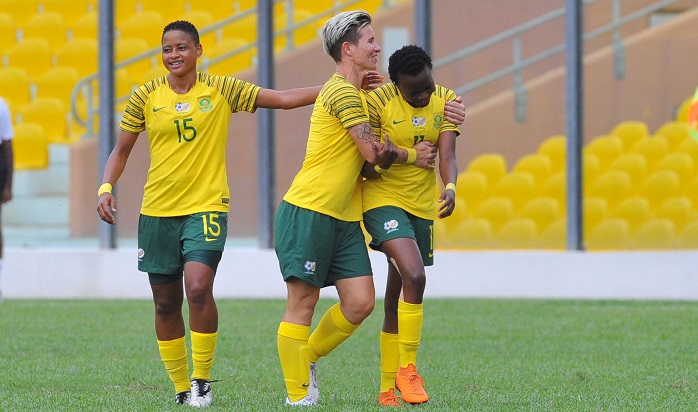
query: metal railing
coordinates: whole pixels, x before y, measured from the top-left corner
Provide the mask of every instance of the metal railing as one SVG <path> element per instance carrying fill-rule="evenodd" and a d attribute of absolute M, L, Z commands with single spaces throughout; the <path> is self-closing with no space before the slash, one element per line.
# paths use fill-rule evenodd
<path fill-rule="evenodd" d="M 528 32 L 552 21 L 565 16 L 566 11 L 564 7 L 550 12 L 477 43 L 434 61 L 433 65 L 434 69 L 449 65 L 478 53 L 506 42 L 511 42 L 512 56 L 512 64 L 488 74 L 454 89 L 457 94 L 462 95 L 482 87 L 507 76 L 513 76 L 513 89 L 515 100 L 515 117 L 518 122 L 526 121 L 527 114 L 527 104 L 526 89 L 524 84 L 523 71 L 551 57 L 565 52 L 565 44 L 562 43 L 526 58 L 522 58 L 522 36 Z M 663 0 L 625 16 L 621 16 L 621 0 L 612 0 L 612 22 L 583 34 L 584 43 L 612 31 L 612 44 L 615 55 L 614 61 L 615 65 L 614 74 L 617 79 L 622 79 L 625 74 L 625 50 L 621 35 L 621 28 L 628 23 L 647 16 L 677 1 L 678 0 Z M 584 6 L 601 0 L 583 0 Z"/>
<path fill-rule="evenodd" d="M 98 111 L 95 102 L 95 92 L 98 82 L 98 74 L 96 73 L 80 80 L 73 89 L 71 97 L 71 114 L 73 121 L 87 130 L 83 137 L 91 137 L 95 135 L 94 118 Z M 353 6 L 362 0 L 334 0 L 333 6 L 299 22 L 294 22 L 294 0 L 275 0 L 275 4 L 283 3 L 286 19 L 286 23 L 282 29 L 274 32 L 274 38 L 285 38 L 285 51 L 294 50 L 294 32 L 299 29 L 304 28 L 337 13 L 342 9 Z M 242 11 L 199 30 L 200 37 L 215 32 L 217 40 L 221 40 L 223 36 L 223 30 L 247 17 L 256 15 L 257 7 Z M 221 54 L 215 57 L 203 59 L 198 66 L 201 71 L 205 71 L 212 66 L 251 50 L 256 50 L 257 42 L 255 41 Z M 145 60 L 150 61 L 151 67 L 155 67 L 161 51 L 160 46 L 119 62 L 114 66 L 117 70 Z M 81 114 L 77 102 L 82 95 L 86 104 L 86 111 Z M 116 96 L 115 102 L 117 105 L 127 101 L 130 95 Z M 387 8 L 395 6 L 392 0 L 382 0 L 380 7 Z M 254 58 L 251 65 L 255 65 Z"/>

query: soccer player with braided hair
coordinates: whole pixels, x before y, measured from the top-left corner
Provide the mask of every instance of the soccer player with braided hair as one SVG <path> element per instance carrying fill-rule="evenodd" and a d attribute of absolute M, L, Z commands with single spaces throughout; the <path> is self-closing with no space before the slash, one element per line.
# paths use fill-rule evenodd
<path fill-rule="evenodd" d="M 387 170 L 365 164 L 362 173 L 368 179 L 363 182 L 363 217 L 366 230 L 372 237 L 370 248 L 384 252 L 389 259 L 384 308 L 384 320 L 380 337 L 381 371 L 379 403 L 385 406 L 399 406 L 399 398 L 410 404 L 419 404 L 429 401 L 423 381 L 416 368 L 423 321 L 423 300 L 426 281 L 425 266 L 433 266 L 433 221 L 438 210 L 435 203 L 436 181 L 434 164 L 429 169 L 407 164 L 395 164 Z M 431 71 L 432 65 L 430 56 L 418 46 L 408 45 L 394 52 L 389 59 L 389 77 L 392 82 L 371 92 L 368 99 L 369 115 L 374 134 L 379 136 L 388 135 L 398 148 L 427 143 L 438 148 L 438 171 L 445 188 L 439 196 L 438 218 L 449 217 L 455 208 L 455 185 L 458 172 L 455 155 L 456 138 L 460 133 L 456 126 L 444 117 L 445 102 L 457 100 L 456 94 L 450 89 L 434 84 Z M 396 389 L 402 394 L 396 397 Z"/>

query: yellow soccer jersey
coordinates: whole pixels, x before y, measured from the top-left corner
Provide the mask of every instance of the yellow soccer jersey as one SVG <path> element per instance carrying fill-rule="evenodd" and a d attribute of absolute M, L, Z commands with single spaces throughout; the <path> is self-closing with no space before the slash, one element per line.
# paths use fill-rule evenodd
<path fill-rule="evenodd" d="M 160 217 L 185 215 L 206 211 L 228 212 L 230 199 L 225 162 L 228 127 L 231 113 L 242 111 L 254 112 L 259 87 L 236 78 L 198 73 L 197 83 L 187 94 L 177 94 L 171 88 L 165 76 L 153 79 L 133 92 L 128 102 L 120 127 L 129 132 L 147 131 L 150 149 L 150 166 L 145 186 L 141 214 Z"/>
<path fill-rule="evenodd" d="M 294 179 L 290 188 L 283 199 L 294 205 L 328 215 L 343 221 L 360 221 L 362 217 L 360 182 L 360 173 L 364 159 L 348 131 L 349 127 L 369 122 L 366 106 L 365 92 L 357 89 L 339 74 L 335 74 L 326 83 L 316 99 L 311 119 L 305 158 L 301 169 Z"/>
<path fill-rule="evenodd" d="M 391 82 L 369 93 L 368 101 L 370 120 L 376 136 L 388 136 L 397 147 L 409 148 L 422 141 L 431 141 L 436 147 L 440 132 L 449 131 L 460 133 L 457 127 L 444 119 L 444 105 L 446 101 L 454 101 L 457 96 L 452 90 L 437 85 L 428 105 L 423 108 L 414 108 L 402 98 L 396 85 Z M 409 164 L 394 164 L 377 179 L 368 179 L 363 182 L 363 212 L 382 206 L 397 206 L 416 216 L 425 219 L 434 219 L 436 209 L 434 195 L 436 188 L 436 174 L 434 170 L 425 169 Z"/>

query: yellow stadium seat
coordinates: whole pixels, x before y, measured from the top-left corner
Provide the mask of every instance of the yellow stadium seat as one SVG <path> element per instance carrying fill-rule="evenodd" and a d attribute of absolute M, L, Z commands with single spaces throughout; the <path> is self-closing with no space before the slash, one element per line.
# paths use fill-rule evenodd
<path fill-rule="evenodd" d="M 698 221 L 694 221 L 687 225 L 678 237 L 677 242 L 677 247 L 687 249 L 698 249 Z"/>
<path fill-rule="evenodd" d="M 698 176 L 696 176 L 686 187 L 683 194 L 692 202 L 694 212 L 698 212 Z"/>
<path fill-rule="evenodd" d="M 49 11 L 45 11 L 34 15 L 23 25 L 23 34 L 24 38 L 42 38 L 47 40 L 51 48 L 52 52 L 65 43 L 67 30 L 65 22 L 60 13 Z"/>
<path fill-rule="evenodd" d="M 519 211 L 536 195 L 535 181 L 532 175 L 526 172 L 513 172 L 503 177 L 502 177 L 494 187 L 491 193 L 495 196 L 507 197 L 512 200 L 515 212 Z"/>
<path fill-rule="evenodd" d="M 583 149 L 583 153 L 587 153 L 595 155 L 598 159 L 600 163 L 601 171 L 602 172 L 606 171 L 620 154 L 623 153 L 623 144 L 620 138 L 612 135 L 604 135 L 596 137 L 587 144 Z"/>
<path fill-rule="evenodd" d="M 0 9 L 7 13 L 11 14 L 17 26 L 21 26 L 32 16 L 39 11 L 38 0 L 0 0 Z"/>
<path fill-rule="evenodd" d="M 87 13 L 97 10 L 97 4 L 98 0 L 41 0 L 42 7 L 44 12 L 55 12 L 60 14 L 64 20 L 67 27 L 71 27 L 77 20 Z"/>
<path fill-rule="evenodd" d="M 52 97 L 59 98 L 67 108 L 71 103 L 71 94 L 79 79 L 79 75 L 76 68 L 64 66 L 55 66 L 45 73 L 36 83 L 37 89 L 37 97 Z"/>
<path fill-rule="evenodd" d="M 98 14 L 95 10 L 84 14 L 73 22 L 69 29 L 71 33 L 70 39 L 84 38 L 87 39 L 97 39 L 98 33 L 98 29 L 97 25 L 98 21 Z"/>
<path fill-rule="evenodd" d="M 626 121 L 618 124 L 611 130 L 610 134 L 619 137 L 623 144 L 623 150 L 628 151 L 635 143 L 641 139 L 649 136 L 649 129 L 646 123 L 639 121 Z"/>
<path fill-rule="evenodd" d="M 188 4 L 196 1 L 180 0 L 142 0 L 140 3 L 140 12 L 156 12 L 160 14 L 165 24 L 179 19 L 182 15 L 186 13 Z M 201 28 L 197 26 L 197 30 Z M 160 29 L 164 28 L 164 25 Z"/>
<path fill-rule="evenodd" d="M 543 249 L 556 249 L 554 250 L 566 249 L 566 233 L 567 223 L 565 218 L 559 218 L 549 225 L 547 229 L 539 236 L 538 243 L 539 247 Z"/>
<path fill-rule="evenodd" d="M 536 240 L 538 230 L 534 221 L 526 218 L 514 218 L 505 224 L 495 235 L 495 241 L 497 249 L 532 249 L 536 248 Z"/>
<path fill-rule="evenodd" d="M 652 170 L 659 159 L 663 158 L 669 151 L 668 143 L 665 138 L 658 136 L 652 136 L 639 140 L 630 150 L 631 153 L 638 153 L 643 155 L 647 161 L 648 170 Z"/>
<path fill-rule="evenodd" d="M 308 10 L 316 14 L 327 11 L 332 9 L 334 5 L 333 1 L 306 0 L 294 0 L 294 6 L 303 9 Z"/>
<path fill-rule="evenodd" d="M 689 108 L 692 102 L 693 97 L 689 97 L 683 100 L 678 109 L 676 115 L 675 120 L 681 122 L 687 122 L 688 120 L 688 116 Z"/>
<path fill-rule="evenodd" d="M 664 201 L 656 212 L 656 218 L 663 218 L 671 220 L 674 224 L 677 231 L 681 231 L 691 220 L 695 220 L 696 215 L 693 210 L 692 200 L 685 196 L 675 196 Z"/>
<path fill-rule="evenodd" d="M 600 197 L 606 200 L 609 210 L 614 210 L 617 205 L 624 199 L 631 195 L 632 191 L 631 186 L 631 179 L 627 172 L 611 170 L 600 175 L 595 181 L 589 192 L 590 196 Z"/>
<path fill-rule="evenodd" d="M 554 174 L 548 179 L 543 187 L 539 192 L 540 196 L 552 198 L 557 201 L 561 210 L 564 210 L 566 206 L 566 173 L 562 171 Z"/>
<path fill-rule="evenodd" d="M 650 209 L 655 212 L 665 200 L 680 194 L 680 180 L 678 176 L 675 172 L 668 170 L 655 171 L 647 177 L 643 183 L 639 193 L 642 196 L 648 199 L 650 203 Z"/>
<path fill-rule="evenodd" d="M 456 190 L 459 198 L 463 199 L 466 212 L 470 213 L 474 212 L 488 195 L 489 193 L 488 182 L 486 176 L 480 172 L 464 172 L 459 174 L 456 183 Z"/>
<path fill-rule="evenodd" d="M 246 42 L 251 43 L 256 42 L 257 38 L 257 27 L 258 23 L 256 14 L 252 14 L 238 19 L 230 24 L 225 26 L 221 29 L 222 35 L 222 40 L 233 38 L 242 39 Z M 275 26 L 280 23 L 275 22 Z"/>
<path fill-rule="evenodd" d="M 683 153 L 669 153 L 664 158 L 660 159 L 656 165 L 655 170 L 661 171 L 662 170 L 670 170 L 675 172 L 679 178 L 681 188 L 685 187 L 696 175 L 696 173 L 693 159 L 689 154 Z"/>
<path fill-rule="evenodd" d="M 493 196 L 486 199 L 478 208 L 474 213 L 472 217 L 487 219 L 491 224 L 493 232 L 497 232 L 503 225 L 514 217 L 514 207 L 511 200 L 506 197 Z"/>
<path fill-rule="evenodd" d="M 636 153 L 624 153 L 616 159 L 616 161 L 611 165 L 610 170 L 622 171 L 628 173 L 631 180 L 632 193 L 636 193 L 648 172 L 647 161 L 643 155 Z"/>
<path fill-rule="evenodd" d="M 40 169 L 44 169 L 48 167 L 49 162 L 48 141 L 41 126 L 31 123 L 20 123 L 15 126 L 13 142 L 14 166 L 17 170 Z"/>
<path fill-rule="evenodd" d="M 488 153 L 479 155 L 469 162 L 466 168 L 466 171 L 477 171 L 482 173 L 488 178 L 488 187 L 493 187 L 497 184 L 499 180 L 507 174 L 507 164 L 506 160 L 502 155 L 493 153 Z"/>
<path fill-rule="evenodd" d="M 297 47 L 315 39 L 319 37 L 319 30 L 322 27 L 318 21 L 311 21 L 314 15 L 311 11 L 294 7 L 293 12 L 293 17 L 292 22 L 294 26 L 299 25 L 292 32 L 292 47 Z M 278 16 L 279 26 L 274 30 L 278 31 L 285 30 L 288 26 L 288 18 L 285 12 Z M 288 47 L 288 41 L 285 34 L 278 39 L 278 46 L 283 49 Z"/>
<path fill-rule="evenodd" d="M 141 11 L 141 0 L 117 0 L 114 5 L 115 24 L 118 28 L 122 23 L 135 14 Z M 194 4 L 202 2 L 199 1 L 193 1 Z"/>
<path fill-rule="evenodd" d="M 686 140 L 690 138 L 689 129 L 688 124 L 683 122 L 667 122 L 658 128 L 655 132 L 655 136 L 664 136 L 667 141 L 669 151 L 672 151 Z"/>
<path fill-rule="evenodd" d="M 453 249 L 452 239 L 452 235 L 444 222 L 440 219 L 436 219 L 434 222 L 434 248 L 442 250 L 447 249 Z"/>
<path fill-rule="evenodd" d="M 634 247 L 639 250 L 652 249 L 657 250 L 676 249 L 676 231 L 673 222 L 668 219 L 656 218 L 649 220 L 639 228 L 634 237 Z"/>
<path fill-rule="evenodd" d="M 206 1 L 190 1 L 189 6 L 191 11 L 204 11 L 209 13 L 214 16 L 217 16 L 217 19 L 223 19 L 228 17 L 236 12 L 236 2 L 229 0 L 210 0 Z"/>
<path fill-rule="evenodd" d="M 239 52 L 216 63 L 208 65 L 206 72 L 216 75 L 230 75 L 251 67 L 252 63 L 252 58 L 256 50 L 254 48 Z M 208 58 L 204 53 L 204 62 L 207 63 L 217 58 L 220 58 L 226 54 L 235 51 L 249 44 L 248 42 L 239 38 L 225 38 L 225 39 L 211 47 L 208 48 Z"/>
<path fill-rule="evenodd" d="M 560 172 L 565 170 L 566 160 L 566 135 L 554 135 L 545 139 L 539 146 L 536 153 L 547 155 L 551 162 L 552 173 Z"/>
<path fill-rule="evenodd" d="M 20 110 L 21 117 L 23 122 L 38 124 L 43 128 L 45 136 L 49 143 L 67 143 L 67 107 L 62 103 L 60 99 L 53 97 L 36 98 Z"/>
<path fill-rule="evenodd" d="M 22 69 L 14 67 L 8 67 L 4 68 L 0 68 L 0 93 L 4 99 L 8 99 L 12 102 L 14 106 L 18 108 L 28 103 L 31 98 L 31 82 L 26 72 Z"/>
<path fill-rule="evenodd" d="M 692 139 L 688 139 L 676 148 L 676 153 L 685 153 L 689 155 L 693 158 L 694 165 L 698 165 L 698 141 Z"/>
<path fill-rule="evenodd" d="M 121 24 L 117 24 L 117 30 L 118 34 L 117 39 L 132 38 L 141 38 L 147 42 L 149 48 L 154 48 L 160 46 L 164 27 L 166 23 L 160 13 L 153 11 L 143 11 L 134 14 L 124 20 Z"/>
<path fill-rule="evenodd" d="M 0 12 L 0 57 L 8 50 L 15 45 L 17 40 L 15 23 L 11 15 L 4 12 Z"/>
<path fill-rule="evenodd" d="M 131 58 L 147 53 L 150 49 L 148 42 L 141 38 L 119 38 L 116 42 L 114 51 L 116 63 L 122 63 Z M 133 79 L 143 79 L 150 70 L 152 65 L 149 57 L 129 64 L 124 67 L 128 74 Z"/>
<path fill-rule="evenodd" d="M 585 240 L 585 245 L 588 250 L 625 250 L 629 249 L 631 245 L 630 230 L 628 224 L 625 220 L 617 218 L 607 218 L 598 224 L 591 232 Z"/>
<path fill-rule="evenodd" d="M 204 47 L 204 53 L 207 53 L 207 47 L 213 46 L 217 41 L 216 31 L 211 31 L 205 34 L 201 32 L 207 27 L 215 23 L 215 20 L 212 14 L 208 12 L 200 10 L 196 10 L 194 11 L 188 11 L 181 15 L 177 20 L 185 20 L 189 21 L 196 26 L 200 36 L 200 42 Z"/>
<path fill-rule="evenodd" d="M 91 39 L 83 38 L 75 38 L 65 43 L 56 53 L 56 65 L 72 67 L 78 70 L 79 77 L 85 77 L 97 73 L 98 58 L 97 43 L 95 38 Z"/>
<path fill-rule="evenodd" d="M 144 74 L 143 78 L 139 79 L 133 79 L 137 84 L 139 86 L 157 77 L 166 76 L 169 72 L 161 65 L 157 65 L 149 70 L 149 71 Z"/>
<path fill-rule="evenodd" d="M 587 237 L 599 223 L 609 217 L 609 213 L 607 203 L 604 198 L 594 197 L 585 197 L 583 200 L 583 232 Z"/>
<path fill-rule="evenodd" d="M 621 218 L 627 221 L 631 232 L 634 232 L 648 220 L 652 218 L 652 214 L 649 201 L 645 198 L 640 196 L 633 196 L 627 198 L 620 203 L 613 212 L 612 216 L 616 218 Z"/>
<path fill-rule="evenodd" d="M 582 157 L 583 191 L 586 195 L 589 192 L 599 174 L 601 174 L 601 164 L 597 156 L 589 153 L 582 154 Z"/>
<path fill-rule="evenodd" d="M 454 248 L 469 249 L 491 249 L 493 246 L 493 231 L 491 223 L 488 219 L 482 218 L 468 218 L 458 225 L 452 234 L 452 245 Z"/>
<path fill-rule="evenodd" d="M 542 232 L 546 230 L 550 224 L 551 224 L 562 216 L 559 203 L 556 199 L 549 197 L 536 197 L 526 204 L 519 215 L 519 217 L 533 220 L 536 224 L 538 230 Z"/>
<path fill-rule="evenodd" d="M 53 53 L 48 40 L 41 38 L 25 38 L 8 50 L 6 55 L 9 67 L 15 67 L 23 69 L 33 82 L 42 76 L 53 64 Z"/>
<path fill-rule="evenodd" d="M 530 173 L 534 178 L 537 191 L 541 189 L 547 180 L 552 174 L 552 163 L 548 155 L 535 153 L 522 156 L 519 160 L 517 160 L 512 169 L 513 172 L 525 172 Z"/>

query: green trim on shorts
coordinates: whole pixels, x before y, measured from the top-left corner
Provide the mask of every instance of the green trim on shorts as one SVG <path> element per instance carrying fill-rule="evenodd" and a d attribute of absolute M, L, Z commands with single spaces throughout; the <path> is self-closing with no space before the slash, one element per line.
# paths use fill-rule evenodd
<path fill-rule="evenodd" d="M 296 277 L 315 287 L 323 287 L 333 285 L 337 280 L 365 276 L 373 276 L 363 233 L 359 222 L 351 222 L 343 221 L 321 213 L 299 207 L 283 201 L 279 207 L 275 221 L 275 249 L 283 278 L 286 282 L 291 277 Z"/>
<path fill-rule="evenodd" d="M 398 207 L 392 206 L 383 206 L 366 211 L 363 215 L 364 220 L 363 222 L 367 232 L 371 235 L 372 239 L 369 245 L 372 249 L 380 251 L 380 245 L 384 242 L 395 239 L 402 238 L 410 238 L 415 240 L 419 248 L 424 266 L 433 266 L 433 220 L 424 219 L 416 216 Z"/>

